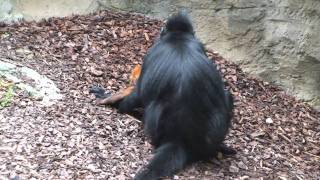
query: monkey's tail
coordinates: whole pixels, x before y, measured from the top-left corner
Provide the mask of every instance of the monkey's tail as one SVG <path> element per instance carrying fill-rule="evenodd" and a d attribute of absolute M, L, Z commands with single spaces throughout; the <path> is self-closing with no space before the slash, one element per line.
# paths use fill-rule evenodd
<path fill-rule="evenodd" d="M 157 180 L 163 177 L 172 175 L 176 172 L 182 169 L 186 166 L 188 160 L 187 153 L 184 147 L 178 144 L 174 143 L 167 143 L 160 146 L 160 147 L 156 149 L 156 153 L 151 161 L 144 170 L 141 171 L 136 175 L 134 179 L 137 180 Z"/>
<path fill-rule="evenodd" d="M 166 30 L 169 32 L 179 32 L 190 33 L 194 33 L 193 28 L 193 26 L 188 15 L 187 11 L 185 10 L 181 10 L 176 14 L 170 17 L 167 22 L 166 25 Z"/>

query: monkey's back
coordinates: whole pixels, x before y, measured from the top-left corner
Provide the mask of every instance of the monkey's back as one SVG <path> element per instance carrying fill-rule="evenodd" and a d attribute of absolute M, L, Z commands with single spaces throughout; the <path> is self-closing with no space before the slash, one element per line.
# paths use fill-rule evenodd
<path fill-rule="evenodd" d="M 171 36 L 163 38 L 152 47 L 146 56 L 142 68 L 142 73 L 138 83 L 138 91 L 145 109 L 145 126 L 147 133 L 149 133 L 155 145 L 168 141 L 184 142 L 188 146 L 192 147 L 195 146 L 200 147 L 206 145 L 208 140 L 208 132 L 213 128 L 217 137 L 211 138 L 218 143 L 223 140 L 229 125 L 229 120 L 224 95 L 223 82 L 219 73 L 215 66 L 206 56 L 202 44 L 192 36 L 187 34 L 185 35 L 171 33 Z"/>

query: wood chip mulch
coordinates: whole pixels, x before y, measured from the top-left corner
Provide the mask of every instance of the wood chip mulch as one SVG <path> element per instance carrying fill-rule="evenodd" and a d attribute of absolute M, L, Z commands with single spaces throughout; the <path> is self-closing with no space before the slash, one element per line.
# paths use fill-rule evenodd
<path fill-rule="evenodd" d="M 54 81 L 61 90 L 65 98 L 53 106 L 41 107 L 37 101 L 22 93 L 18 93 L 10 106 L 0 111 L 0 179 L 118 179 L 131 179 L 140 167 L 147 163 L 152 154 L 152 148 L 148 140 L 143 134 L 141 123 L 129 116 L 120 114 L 115 110 L 108 107 L 95 106 L 93 95 L 89 94 L 89 88 L 93 85 L 100 85 L 113 92 L 125 87 L 128 82 L 129 73 L 135 64 L 141 63 L 142 58 L 158 34 L 163 22 L 138 15 L 102 11 L 88 16 L 75 16 L 63 18 L 53 18 L 39 22 L 21 22 L 16 24 L 0 26 L 0 59 L 31 67 Z M 280 89 L 270 84 L 248 76 L 236 65 L 224 59 L 215 52 L 209 50 L 207 54 L 215 60 L 236 100 L 235 115 L 232 128 L 226 142 L 238 151 L 238 155 L 212 161 L 212 163 L 196 163 L 177 174 L 173 179 L 247 179 L 251 178 L 274 179 L 320 179 L 320 114 L 305 104 L 296 100 Z"/>

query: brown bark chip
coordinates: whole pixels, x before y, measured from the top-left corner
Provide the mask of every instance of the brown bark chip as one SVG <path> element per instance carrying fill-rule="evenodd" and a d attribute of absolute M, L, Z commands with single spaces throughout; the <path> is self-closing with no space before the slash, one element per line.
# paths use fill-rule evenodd
<path fill-rule="evenodd" d="M 138 15 L 117 13 L 104 11 L 86 16 L 75 16 L 64 18 L 52 18 L 38 23 L 32 22 L 22 22 L 17 24 L 0 26 L 0 59 L 5 59 L 28 66 L 55 81 L 66 98 L 49 107 L 38 106 L 35 100 L 18 92 L 10 106 L 0 111 L 0 179 L 14 178 L 31 179 L 130 179 L 152 156 L 152 147 L 143 133 L 141 123 L 129 116 L 118 114 L 116 110 L 96 105 L 93 97 L 88 92 L 92 85 L 100 85 L 112 93 L 125 88 L 129 82 L 130 72 L 134 66 L 141 63 L 143 56 L 158 35 L 162 22 Z M 316 179 L 320 177 L 320 127 L 319 123 L 320 115 L 307 105 L 294 99 L 273 85 L 247 76 L 239 67 L 231 63 L 212 51 L 208 51 L 208 56 L 214 59 L 223 75 L 227 85 L 235 97 L 235 115 L 232 128 L 225 143 L 238 150 L 238 155 L 231 157 L 224 157 L 214 163 L 197 163 L 178 173 L 173 179 L 248 179 L 252 178 L 275 179 Z M 33 55 L 17 53 L 16 49 L 28 49 Z"/>

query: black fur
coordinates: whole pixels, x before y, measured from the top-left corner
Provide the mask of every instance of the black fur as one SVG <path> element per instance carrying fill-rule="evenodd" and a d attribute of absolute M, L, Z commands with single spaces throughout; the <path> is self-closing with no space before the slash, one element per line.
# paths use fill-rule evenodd
<path fill-rule="evenodd" d="M 156 147 L 156 152 L 150 163 L 141 171 L 136 175 L 135 179 L 142 180 L 158 179 L 165 176 L 170 176 L 190 163 L 201 160 L 207 160 L 216 155 L 217 151 L 222 151 L 228 154 L 233 154 L 235 151 L 225 146 L 223 142 L 230 126 L 230 122 L 232 117 L 233 101 L 232 95 L 227 91 L 224 90 L 224 84 L 217 68 L 208 58 L 205 53 L 203 45 L 195 38 L 192 25 L 187 15 L 180 12 L 168 20 L 159 40 L 150 49 L 144 59 L 142 66 L 142 71 L 134 91 L 131 95 L 127 96 L 119 105 L 120 112 L 127 113 L 138 107 L 142 106 L 145 112 L 143 117 L 145 132 L 150 136 L 152 144 Z"/>

